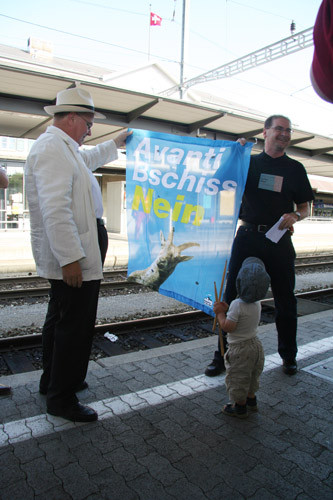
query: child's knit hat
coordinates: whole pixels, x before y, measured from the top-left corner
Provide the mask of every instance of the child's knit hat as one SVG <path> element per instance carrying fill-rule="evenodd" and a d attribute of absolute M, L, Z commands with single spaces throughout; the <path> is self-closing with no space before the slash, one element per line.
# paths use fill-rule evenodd
<path fill-rule="evenodd" d="M 249 257 L 244 260 L 236 279 L 236 286 L 239 297 L 245 302 L 252 303 L 264 299 L 267 293 L 270 282 L 270 278 L 265 269 L 264 264 L 261 259 L 254 257 Z"/>

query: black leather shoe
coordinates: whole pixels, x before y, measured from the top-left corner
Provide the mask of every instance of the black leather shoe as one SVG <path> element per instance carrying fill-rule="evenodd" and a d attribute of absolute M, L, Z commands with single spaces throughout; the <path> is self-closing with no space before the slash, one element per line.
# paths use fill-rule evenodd
<path fill-rule="evenodd" d="M 67 408 L 55 409 L 48 408 L 46 412 L 54 416 L 58 416 L 71 421 L 78 422 L 90 422 L 98 420 L 98 414 L 93 409 L 88 406 L 84 406 L 79 402 Z"/>
<path fill-rule="evenodd" d="M 290 359 L 292 360 L 283 360 L 283 370 L 285 374 L 289 375 L 293 375 L 297 373 L 297 363 L 295 359 Z"/>
<path fill-rule="evenodd" d="M 0 384 L 0 396 L 10 395 L 11 391 L 11 387 L 9 386 L 7 386 Z"/>
<path fill-rule="evenodd" d="M 207 367 L 205 371 L 205 375 L 208 376 L 213 377 L 218 375 L 225 371 L 224 361 L 222 360 L 220 361 L 216 359 L 213 359 L 213 361 Z"/>
<path fill-rule="evenodd" d="M 75 392 L 79 392 L 84 390 L 88 388 L 89 387 L 87 382 L 85 381 L 84 381 L 80 383 Z M 47 388 L 40 386 L 39 389 L 39 393 L 43 395 L 46 395 L 47 393 Z"/>

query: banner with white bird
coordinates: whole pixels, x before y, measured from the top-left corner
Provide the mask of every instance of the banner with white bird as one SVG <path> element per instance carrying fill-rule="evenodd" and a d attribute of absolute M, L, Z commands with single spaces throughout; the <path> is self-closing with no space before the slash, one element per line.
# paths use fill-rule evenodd
<path fill-rule="evenodd" d="M 212 307 L 215 300 L 214 283 L 221 283 L 224 268 L 230 254 L 249 166 L 252 143 L 247 143 L 243 146 L 238 142 L 215 140 L 153 132 L 134 129 L 126 144 L 126 206 L 129 249 L 128 280 L 142 284 L 152 289 L 214 316 Z"/>

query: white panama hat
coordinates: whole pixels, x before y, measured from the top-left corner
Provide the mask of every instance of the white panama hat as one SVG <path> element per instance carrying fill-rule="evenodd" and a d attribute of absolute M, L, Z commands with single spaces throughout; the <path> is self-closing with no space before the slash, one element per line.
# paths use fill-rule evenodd
<path fill-rule="evenodd" d="M 48 114 L 52 116 L 56 113 L 65 112 L 79 112 L 94 113 L 96 118 L 105 119 L 106 117 L 102 113 L 96 112 L 92 98 L 89 92 L 83 89 L 78 87 L 68 89 L 58 92 L 55 105 L 45 106 L 44 109 Z"/>

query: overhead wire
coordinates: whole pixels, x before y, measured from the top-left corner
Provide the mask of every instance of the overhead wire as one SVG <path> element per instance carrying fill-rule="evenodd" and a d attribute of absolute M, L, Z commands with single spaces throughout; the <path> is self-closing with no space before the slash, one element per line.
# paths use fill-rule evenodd
<path fill-rule="evenodd" d="M 122 50 L 147 56 L 147 51 L 144 51 L 123 46 L 122 45 L 104 41 L 83 35 L 80 35 L 62 30 L 39 24 L 3 14 L 0 14 L 0 16 L 8 19 L 55 32 L 66 35 L 111 47 L 115 47 Z M 146 13 L 138 12 L 119 8 L 108 5 L 103 5 L 98 3 L 85 0 L 71 0 L 80 4 L 107 9 L 134 15 L 146 16 Z M 268 14 L 274 16 L 289 20 L 290 18 L 260 9 L 235 0 L 228 0 L 229 3 L 235 4 Z M 151 54 L 154 58 L 168 62 L 179 64 L 179 61 L 163 56 Z M 199 37 L 216 46 L 216 43 L 208 38 L 193 30 L 189 31 Z M 181 24 L 175 21 L 176 1 L 178 0 L 174 0 L 174 7 L 173 14 L 171 19 L 163 18 L 164 20 Z M 188 67 L 200 70 L 205 69 L 195 65 L 187 64 Z M 261 87 L 267 90 L 274 90 L 267 87 Z M 279 93 L 284 94 L 284 92 L 275 91 Z M 225 50 L 221 45 L 219 47 Z"/>
<path fill-rule="evenodd" d="M 244 7 L 249 8 L 249 9 L 264 13 L 272 16 L 281 18 L 290 21 L 290 17 L 288 17 L 275 13 L 271 12 L 255 7 L 253 7 L 253 5 L 244 4 L 244 3 L 234 0 L 228 0 L 229 3 L 231 3 Z"/>
<path fill-rule="evenodd" d="M 122 46 L 118 44 L 113 43 L 100 40 L 90 37 L 84 35 L 80 35 L 54 28 L 29 21 L 26 21 L 21 19 L 6 15 L 0 13 L 0 17 L 5 17 L 5 18 L 24 23 L 29 25 L 34 26 L 45 29 L 55 32 L 82 39 L 102 44 L 119 48 L 123 50 L 127 50 L 133 52 L 142 54 L 147 56 L 147 52 L 136 49 L 131 48 Z M 180 62 L 169 58 L 156 55 L 154 57 L 176 63 Z"/>

